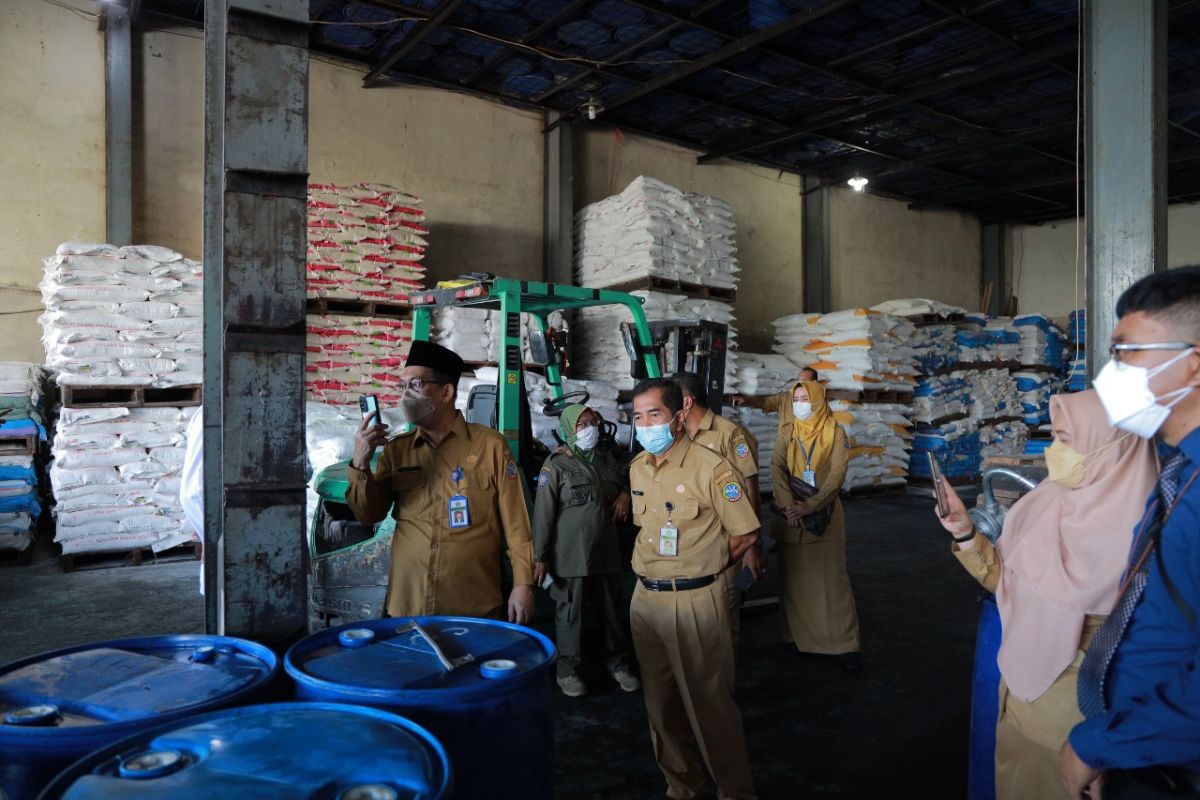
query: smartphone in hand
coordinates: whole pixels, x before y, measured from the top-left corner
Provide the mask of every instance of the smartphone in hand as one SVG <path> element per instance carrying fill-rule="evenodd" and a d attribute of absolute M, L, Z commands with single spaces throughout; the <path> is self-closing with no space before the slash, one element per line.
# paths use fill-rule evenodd
<path fill-rule="evenodd" d="M 945 486 L 945 478 L 942 472 L 935 456 L 932 452 L 928 452 L 927 456 L 929 460 L 932 482 L 938 510 L 939 516 L 945 518 L 949 512 L 948 503 Z"/>
<path fill-rule="evenodd" d="M 755 579 L 752 571 L 749 566 L 744 566 L 739 574 L 737 581 L 738 587 L 743 591 L 747 591 L 755 584 Z"/>
<path fill-rule="evenodd" d="M 375 424 L 381 424 L 382 422 L 378 400 L 375 395 L 364 395 L 360 397 L 359 405 L 364 419 L 371 417 L 375 417 Z"/>

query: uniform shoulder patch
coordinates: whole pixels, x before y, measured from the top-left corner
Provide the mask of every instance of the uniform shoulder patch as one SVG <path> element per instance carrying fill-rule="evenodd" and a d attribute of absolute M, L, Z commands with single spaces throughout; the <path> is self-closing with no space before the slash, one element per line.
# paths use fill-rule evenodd
<path fill-rule="evenodd" d="M 717 485 L 722 485 L 734 479 L 734 474 L 732 470 L 728 469 L 722 469 L 719 473 L 714 475 L 713 482 Z M 728 466 L 728 462 L 724 462 L 724 466 Z"/>
<path fill-rule="evenodd" d="M 548 483 L 549 478 L 551 474 L 551 471 L 549 467 L 543 467 L 540 472 L 537 483 L 539 487 L 544 486 Z"/>
<path fill-rule="evenodd" d="M 742 498 L 743 492 L 739 483 L 731 480 L 725 483 L 722 490 L 727 501 L 732 502 L 737 502 Z"/>
<path fill-rule="evenodd" d="M 736 444 L 734 448 L 735 455 L 740 459 L 744 459 L 748 457 L 750 453 L 750 449 L 748 445 L 744 440 Z"/>
<path fill-rule="evenodd" d="M 517 467 L 514 461 L 507 461 L 505 468 L 505 472 L 506 476 L 510 479 L 516 478 L 517 474 Z"/>

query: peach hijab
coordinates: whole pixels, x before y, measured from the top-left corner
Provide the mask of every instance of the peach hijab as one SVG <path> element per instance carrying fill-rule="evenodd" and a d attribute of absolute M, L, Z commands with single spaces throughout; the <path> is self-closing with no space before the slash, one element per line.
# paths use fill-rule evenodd
<path fill-rule="evenodd" d="M 1158 474 L 1151 442 L 1111 428 L 1095 390 L 1053 397 L 1049 406 L 1053 427 L 1070 433 L 1072 447 L 1086 457 L 1084 479 L 1072 490 L 1047 480 L 1021 499 L 1008 512 L 998 544 L 1003 569 L 996 594 L 1003 627 L 998 663 L 1009 689 L 1027 703 L 1040 697 L 1075 659 L 1086 615 L 1107 615 L 1113 608 L 1134 532 Z M 1093 457 L 1087 456 L 1111 445 Z"/>

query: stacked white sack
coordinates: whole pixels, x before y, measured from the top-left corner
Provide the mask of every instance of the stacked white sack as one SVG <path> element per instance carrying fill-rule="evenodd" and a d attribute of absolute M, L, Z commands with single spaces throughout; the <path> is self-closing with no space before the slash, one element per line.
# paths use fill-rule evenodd
<path fill-rule="evenodd" d="M 1003 369 L 990 369 L 963 373 L 968 383 L 968 394 L 971 402 L 970 417 L 973 421 L 982 422 L 998 419 L 1021 418 L 1023 414 L 1016 382 L 1010 373 Z"/>
<path fill-rule="evenodd" d="M 82 386 L 144 386 L 167 387 L 202 383 L 202 266 L 169 248 L 146 245 L 121 247 L 105 244 L 63 243 L 53 257 L 45 259 L 41 291 L 47 312 L 40 317 L 47 367 L 56 372 L 59 385 Z"/>
<path fill-rule="evenodd" d="M 355 185 L 310 184 L 308 188 L 308 227 L 307 288 L 309 297 L 349 299 L 393 303 L 406 303 L 411 292 L 422 290 L 425 270 L 422 264 L 427 244 L 421 198 L 388 186 L 370 183 L 360 183 Z"/>
<path fill-rule="evenodd" d="M 728 204 L 716 198 L 686 192 L 655 179 L 641 176 L 619 194 L 585 207 L 576 214 L 574 233 L 576 278 L 581 286 L 608 287 L 651 276 L 714 287 L 734 288 L 738 270 L 733 212 Z"/>
<path fill-rule="evenodd" d="M 907 318 L 918 317 L 936 317 L 944 320 L 954 317 L 960 317 L 968 313 L 965 308 L 951 305 L 927 298 L 909 298 L 886 301 L 872 307 L 872 310 Z"/>
<path fill-rule="evenodd" d="M 180 471 L 183 466 L 187 423 L 197 408 L 63 408 L 61 412 L 53 445 L 54 462 L 49 473 L 56 500 L 56 540 L 65 554 L 151 547 L 156 552 L 193 540 L 193 532 L 179 506 Z"/>
<path fill-rule="evenodd" d="M 583 309 L 580 315 L 579 333 L 574 339 L 574 374 L 612 384 L 623 390 L 633 389 L 634 382 L 630 374 L 631 362 L 619 332 L 621 323 L 633 321 L 625 306 L 602 306 Z M 649 321 L 692 319 L 705 320 L 726 325 L 728 346 L 725 375 L 725 393 L 731 393 L 737 389 L 736 354 L 737 331 L 732 305 L 714 300 L 689 298 L 683 295 L 640 290 L 630 294 L 643 300 L 643 309 Z M 673 362 L 673 354 L 668 352 L 668 357 Z"/>
<path fill-rule="evenodd" d="M 738 351 L 736 363 L 736 383 L 739 394 L 761 396 L 774 395 L 787 390 L 797 379 L 798 367 L 787 358 L 776 354 L 749 353 Z"/>
<path fill-rule="evenodd" d="M 773 454 L 778 427 L 779 416 L 775 414 L 767 414 L 758 409 L 744 406 L 736 409 L 725 409 L 723 415 L 742 425 L 758 442 L 760 492 L 764 494 L 771 492 L 773 486 L 771 470 Z"/>
<path fill-rule="evenodd" d="M 1021 352 L 1021 335 L 1010 317 L 991 317 L 981 314 L 969 314 L 956 336 L 959 347 L 959 356 L 962 363 L 984 364 L 1000 362 L 1007 363 L 1015 363 L 1019 361 Z"/>
<path fill-rule="evenodd" d="M 32 542 L 36 521 L 42 510 L 38 492 L 38 473 L 34 460 L 34 455 L 0 456 L 0 550 L 26 550 Z M 0 438 L 23 440 L 31 435 L 37 441 L 46 439 L 45 427 L 37 407 L 40 401 L 44 372 L 40 366 L 25 362 L 0 362 L 0 407 L 5 412 L 0 420 Z"/>
<path fill-rule="evenodd" d="M 1060 373 L 1063 369 L 1066 357 L 1066 334 L 1049 318 L 1042 314 L 1027 314 L 1016 318 L 1013 324 L 1021 336 L 1021 347 L 1019 362 L 1024 366 L 1046 366 Z"/>
<path fill-rule="evenodd" d="M 848 490 L 872 486 L 904 485 L 907 481 L 911 435 L 907 405 L 876 403 L 853 403 L 837 400 L 828 404 L 846 433 L 850 449 L 847 475 L 842 488 Z"/>
<path fill-rule="evenodd" d="M 981 457 L 985 459 L 994 456 L 1017 456 L 1023 454 L 1029 437 L 1029 427 L 1019 420 L 981 426 L 979 433 L 981 448 Z"/>
<path fill-rule="evenodd" d="M 395 388 L 410 349 L 412 340 L 412 321 L 388 318 L 327 314 L 323 315 L 309 314 L 307 318 L 306 397 L 311 400 L 338 405 L 357 405 L 360 395 L 375 394 L 384 406 L 398 406 L 400 394 Z"/>
<path fill-rule="evenodd" d="M 914 350 L 905 343 L 913 336 L 914 328 L 910 322 L 896 316 L 863 309 L 851 309 L 827 314 L 795 314 L 775 320 L 776 335 L 773 350 L 801 366 L 813 367 L 831 389 L 912 391 L 916 383 L 917 370 Z"/>
<path fill-rule="evenodd" d="M 968 372 L 955 371 L 950 373 L 926 378 L 919 383 L 914 393 L 912 417 L 915 422 L 929 424 L 939 420 L 967 415 L 971 405 L 969 393 L 970 385 L 967 379 Z"/>
<path fill-rule="evenodd" d="M 499 311 L 457 307 L 436 309 L 433 315 L 431 340 L 457 353 L 464 361 L 482 363 L 498 363 L 504 328 Z M 528 334 L 537 329 L 535 318 L 530 314 L 522 313 L 522 353 L 525 364 L 530 361 Z M 557 311 L 550 314 L 549 323 L 552 328 L 562 331 L 566 328 L 563 315 Z"/>

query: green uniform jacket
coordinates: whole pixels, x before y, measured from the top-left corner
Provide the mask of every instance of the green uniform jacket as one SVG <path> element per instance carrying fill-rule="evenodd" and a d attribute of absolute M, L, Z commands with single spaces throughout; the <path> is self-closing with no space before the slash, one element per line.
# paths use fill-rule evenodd
<path fill-rule="evenodd" d="M 620 493 L 627 490 L 629 469 L 619 466 L 609 452 L 597 449 L 593 464 L 578 458 L 568 449 L 560 448 L 547 459 L 539 475 L 533 514 L 534 549 L 535 559 L 546 562 L 553 577 L 577 577 L 621 572 L 617 527 L 612 520 L 612 504 Z"/>

